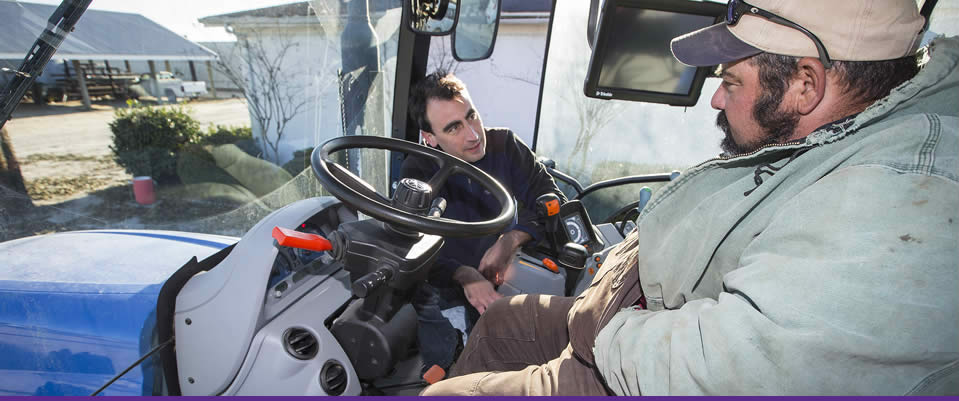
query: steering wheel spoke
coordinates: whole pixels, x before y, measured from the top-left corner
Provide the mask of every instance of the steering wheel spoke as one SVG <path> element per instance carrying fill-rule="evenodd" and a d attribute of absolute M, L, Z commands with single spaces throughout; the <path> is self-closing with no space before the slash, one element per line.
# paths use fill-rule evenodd
<path fill-rule="evenodd" d="M 328 163 L 328 167 L 333 175 L 347 186 L 355 190 L 360 194 L 377 202 L 389 205 L 390 201 L 381 195 L 369 184 L 345 168 L 338 164 L 334 163 Z"/>
<path fill-rule="evenodd" d="M 428 185 L 432 188 L 439 188 L 443 187 L 448 179 L 457 169 L 455 165 L 440 163 L 440 169 L 432 176 L 428 182 Z"/>

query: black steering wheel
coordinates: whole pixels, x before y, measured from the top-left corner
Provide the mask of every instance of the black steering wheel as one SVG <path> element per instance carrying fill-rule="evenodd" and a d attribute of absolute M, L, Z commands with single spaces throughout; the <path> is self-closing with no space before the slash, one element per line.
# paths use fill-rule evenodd
<path fill-rule="evenodd" d="M 363 213 L 385 222 L 416 230 L 423 233 L 451 237 L 470 237 L 500 233 L 512 222 L 515 212 L 515 206 L 507 190 L 496 180 L 475 166 L 441 151 L 408 141 L 382 137 L 357 135 L 333 138 L 314 150 L 311 155 L 312 169 L 323 187 L 344 203 Z M 425 157 L 439 165 L 439 169 L 427 183 L 436 195 L 451 175 L 460 173 L 474 180 L 491 193 L 500 205 L 500 214 L 489 221 L 469 222 L 438 217 L 430 217 L 413 214 L 392 206 L 390 200 L 377 193 L 373 187 L 331 159 L 330 155 L 338 150 L 368 148 L 390 150 Z"/>

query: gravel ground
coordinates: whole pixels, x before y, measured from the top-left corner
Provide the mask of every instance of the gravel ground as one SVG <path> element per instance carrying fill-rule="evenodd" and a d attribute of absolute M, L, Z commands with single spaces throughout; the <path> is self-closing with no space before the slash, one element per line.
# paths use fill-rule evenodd
<path fill-rule="evenodd" d="M 126 107 L 125 102 L 111 101 L 94 103 L 92 110 L 84 111 L 79 100 L 43 106 L 26 103 L 20 105 L 6 126 L 19 161 L 28 192 L 35 208 L 11 215 L 0 208 L 0 241 L 49 232 L 93 228 L 142 225 L 153 221 L 160 222 L 197 217 L 196 213 L 216 213 L 224 211 L 235 205 L 193 205 L 173 195 L 161 203 L 148 206 L 136 204 L 132 193 L 131 176 L 113 160 L 109 147 L 112 142 L 112 135 L 107 124 L 112 121 L 115 107 Z M 211 124 L 239 126 L 250 126 L 248 113 L 244 99 L 221 99 L 192 102 L 188 105 L 203 128 Z"/>

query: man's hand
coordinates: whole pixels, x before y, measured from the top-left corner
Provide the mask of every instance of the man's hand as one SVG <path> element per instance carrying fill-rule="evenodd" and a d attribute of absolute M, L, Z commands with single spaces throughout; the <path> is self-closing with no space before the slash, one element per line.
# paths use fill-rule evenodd
<path fill-rule="evenodd" d="M 496 300 L 503 296 L 496 292 L 492 284 L 487 280 L 474 268 L 467 266 L 460 266 L 453 275 L 454 280 L 460 283 L 464 290 L 464 294 L 472 306 L 478 310 L 480 314 L 484 313 L 488 306 Z"/>
<path fill-rule="evenodd" d="M 516 230 L 512 230 L 500 236 L 498 240 L 486 251 L 482 259 L 478 268 L 479 272 L 497 285 L 502 284 L 504 273 L 509 267 L 520 246 L 532 238 L 529 234 L 523 231 Z"/>

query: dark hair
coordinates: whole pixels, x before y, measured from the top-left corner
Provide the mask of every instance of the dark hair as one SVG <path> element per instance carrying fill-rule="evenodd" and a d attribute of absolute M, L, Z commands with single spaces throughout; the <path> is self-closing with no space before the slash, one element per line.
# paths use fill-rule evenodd
<path fill-rule="evenodd" d="M 416 123 L 421 131 L 432 133 L 431 123 L 428 120 L 426 114 L 426 105 L 429 99 L 452 100 L 456 97 L 462 95 L 466 90 L 465 84 L 451 73 L 449 73 L 444 70 L 438 70 L 430 74 L 420 81 L 412 88 L 409 103 L 409 112 L 410 116 Z"/>
<path fill-rule="evenodd" d="M 833 66 L 840 77 L 844 90 L 852 96 L 852 103 L 856 104 L 869 105 L 876 101 L 889 95 L 892 90 L 904 82 L 914 77 L 919 71 L 919 56 L 908 56 L 896 59 L 880 61 L 834 61 Z M 749 60 L 758 67 L 760 84 L 779 98 L 784 94 L 789 78 L 798 72 L 798 65 L 799 57 L 778 55 L 769 53 L 760 53 Z"/>

